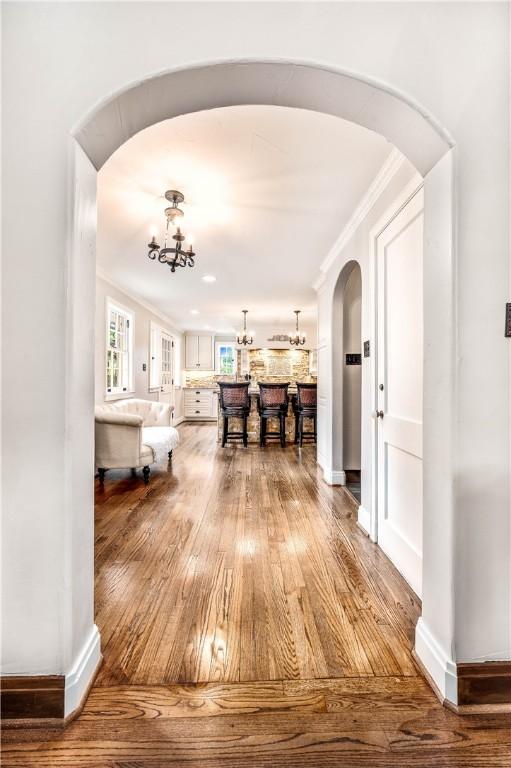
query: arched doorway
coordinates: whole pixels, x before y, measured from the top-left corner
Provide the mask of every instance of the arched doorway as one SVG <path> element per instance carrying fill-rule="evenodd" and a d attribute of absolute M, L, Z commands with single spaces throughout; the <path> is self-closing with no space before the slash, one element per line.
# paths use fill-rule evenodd
<path fill-rule="evenodd" d="M 72 548 L 72 572 L 83 575 L 93 573 L 93 553 L 90 545 L 92 526 L 92 500 L 88 482 L 93 470 L 92 400 L 83 390 L 81 382 L 92 377 L 93 357 L 94 301 L 95 195 L 97 171 L 109 156 L 130 137 L 147 126 L 176 115 L 208 108 L 240 104 L 271 104 L 304 108 L 336 115 L 382 133 L 408 157 L 423 175 L 436 169 L 430 188 L 435 199 L 452 207 L 450 195 L 451 163 L 441 161 L 454 143 L 411 99 L 366 78 L 299 62 L 240 61 L 213 64 L 168 72 L 148 79 L 114 95 L 85 118 L 74 131 L 74 207 L 68 263 L 67 368 L 72 373 L 66 380 L 66 415 L 69 464 L 67 487 L 69 505 L 80 524 L 72 528 L 72 537 L 89 540 L 89 546 Z M 338 455 L 333 430 L 336 395 L 332 364 L 331 318 L 323 317 L 319 322 L 318 460 L 332 479 L 334 457 Z M 76 579 L 76 604 L 80 604 L 80 617 L 76 618 L 77 633 L 88 639 L 87 662 L 72 694 L 66 700 L 66 714 L 73 711 L 82 694 L 99 653 L 99 636 L 93 625 L 93 598 L 90 578 Z M 429 263 L 434 270 L 445 253 L 451 253 L 450 225 L 431 219 L 430 230 L 443 244 Z M 436 354 L 441 356 L 450 345 L 449 335 L 435 323 L 431 326 L 430 353 L 433 365 Z M 431 397 L 438 400 L 440 386 L 445 395 L 446 408 L 450 407 L 452 392 L 450 374 L 448 370 L 445 379 L 435 382 Z M 452 293 L 446 293 L 444 306 L 434 308 L 435 316 L 451 314 Z M 438 457 L 431 454 L 429 465 L 433 476 Z M 448 280 L 452 283 L 451 260 L 445 267 Z M 433 430 L 437 429 L 433 416 L 430 422 Z"/>
<path fill-rule="evenodd" d="M 361 326 L 362 278 L 359 264 L 354 264 L 348 276 L 344 289 L 343 312 L 343 346 L 344 356 L 342 369 L 343 383 L 343 467 L 346 479 L 346 487 L 361 504 L 361 405 L 362 375 Z"/>
<path fill-rule="evenodd" d="M 333 467 L 332 472 L 332 484 L 347 485 L 349 470 L 357 470 L 359 474 L 356 485 L 360 486 L 361 454 L 361 399 L 362 379 L 361 336 L 362 275 L 359 263 L 350 260 L 343 268 L 339 276 L 334 290 L 332 312 L 332 385 L 333 389 L 332 452 Z M 357 488 L 357 498 L 360 504 L 360 488 Z"/>

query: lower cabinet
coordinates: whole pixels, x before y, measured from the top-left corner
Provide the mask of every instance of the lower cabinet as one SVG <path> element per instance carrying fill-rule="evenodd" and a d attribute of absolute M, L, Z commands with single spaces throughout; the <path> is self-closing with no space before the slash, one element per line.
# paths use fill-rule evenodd
<path fill-rule="evenodd" d="M 217 417 L 216 406 L 217 401 L 213 390 L 204 388 L 194 388 L 192 389 L 186 389 L 184 393 L 184 415 L 186 420 L 216 420 Z"/>

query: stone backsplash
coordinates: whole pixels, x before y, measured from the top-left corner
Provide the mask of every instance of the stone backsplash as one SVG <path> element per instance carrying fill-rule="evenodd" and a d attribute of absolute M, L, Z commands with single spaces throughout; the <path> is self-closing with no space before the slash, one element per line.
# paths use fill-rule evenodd
<path fill-rule="evenodd" d="M 298 349 L 250 349 L 248 350 L 238 350 L 238 379 L 244 379 L 244 373 L 249 372 L 253 383 L 260 381 L 279 383 L 290 382 L 315 382 L 317 377 L 309 375 L 309 351 Z M 203 387 L 214 386 L 219 380 L 228 381 L 236 381 L 236 376 L 217 375 L 212 372 L 206 372 L 186 371 L 185 376 L 185 387 Z"/>

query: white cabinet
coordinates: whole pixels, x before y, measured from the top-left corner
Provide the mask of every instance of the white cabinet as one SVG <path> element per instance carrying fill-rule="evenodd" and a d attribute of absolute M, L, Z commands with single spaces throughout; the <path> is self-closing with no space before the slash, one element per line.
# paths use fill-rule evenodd
<path fill-rule="evenodd" d="M 203 334 L 187 334 L 185 338 L 185 368 L 192 370 L 205 370 L 207 371 L 214 370 L 214 336 Z"/>
<path fill-rule="evenodd" d="M 198 387 L 194 388 L 186 389 L 184 393 L 184 415 L 187 420 L 208 420 L 217 418 L 217 404 L 216 393 L 211 389 Z"/>

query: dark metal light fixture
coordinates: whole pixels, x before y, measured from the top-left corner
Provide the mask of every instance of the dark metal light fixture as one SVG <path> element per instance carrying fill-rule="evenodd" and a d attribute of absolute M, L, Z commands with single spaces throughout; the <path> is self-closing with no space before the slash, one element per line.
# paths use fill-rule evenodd
<path fill-rule="evenodd" d="M 296 329 L 294 333 L 292 331 L 289 335 L 289 343 L 296 346 L 305 344 L 306 338 L 305 334 L 299 331 L 299 318 L 300 310 L 293 310 L 296 315 Z"/>
<path fill-rule="evenodd" d="M 242 310 L 244 316 L 244 320 L 243 331 L 238 332 L 236 339 L 238 345 L 244 345 L 244 346 L 253 344 L 254 336 L 253 332 L 247 333 L 246 320 L 246 316 L 249 310 Z"/>
<path fill-rule="evenodd" d="M 195 253 L 192 248 L 192 243 L 188 238 L 189 246 L 185 251 L 182 245 L 186 238 L 181 231 L 179 223 L 184 215 L 184 213 L 178 205 L 184 201 L 184 195 L 180 192 L 176 190 L 167 190 L 164 197 L 172 204 L 165 209 L 166 221 L 166 228 L 163 248 L 156 241 L 156 237 L 154 234 L 151 241 L 148 245 L 149 250 L 148 257 L 152 260 L 158 259 L 159 263 L 168 264 L 173 274 L 177 267 L 194 267 L 194 263 Z M 176 232 L 170 236 L 169 227 L 176 227 Z M 175 245 L 170 247 L 170 237 L 175 241 Z"/>

